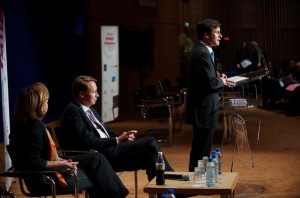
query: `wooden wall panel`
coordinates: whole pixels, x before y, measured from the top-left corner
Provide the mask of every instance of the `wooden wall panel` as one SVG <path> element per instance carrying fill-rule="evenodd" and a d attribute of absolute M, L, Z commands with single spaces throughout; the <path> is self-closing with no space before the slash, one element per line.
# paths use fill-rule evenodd
<path fill-rule="evenodd" d="M 231 39 L 223 46 L 222 51 L 223 56 L 221 57 L 223 69 L 230 70 L 236 70 L 234 62 L 236 52 L 239 48 L 242 41 L 247 41 L 251 47 L 250 41 L 257 41 L 260 47 L 268 54 L 269 60 L 278 66 L 283 68 L 282 62 L 291 59 L 300 59 L 300 51 L 299 49 L 300 39 L 299 35 L 300 31 L 300 14 L 299 10 L 300 6 L 300 1 L 296 0 L 242 0 L 190 0 L 190 17 L 191 25 L 190 34 L 195 42 L 197 42 L 196 30 L 196 26 L 199 21 L 208 18 L 212 18 L 220 21 L 223 24 L 221 28 L 223 36 L 227 36 Z M 250 50 L 254 50 L 252 46 Z"/>
<path fill-rule="evenodd" d="M 154 44 L 154 62 L 155 66 L 144 79 L 145 86 L 152 85 L 152 84 L 158 87 L 158 80 L 169 78 L 174 85 L 176 85 L 176 79 L 180 74 L 178 48 L 179 50 L 179 44 L 178 40 L 180 31 L 179 20 L 179 2 L 172 0 L 156 0 L 156 6 L 154 7 L 140 6 L 139 1 L 137 0 L 114 0 L 110 1 L 88 0 L 87 3 L 88 10 L 87 33 L 88 41 L 87 45 L 88 67 L 90 73 L 100 81 L 101 79 L 101 70 L 99 69 L 101 65 L 101 50 L 99 45 L 100 41 L 100 25 L 116 25 L 126 27 L 137 27 L 144 31 L 145 27 L 150 26 L 154 28 L 155 39 Z M 140 88 L 139 74 L 137 69 L 132 69 L 120 63 L 120 111 L 125 111 L 136 110 L 133 98 L 133 90 Z M 97 108 L 100 109 L 100 103 L 97 103 Z"/>

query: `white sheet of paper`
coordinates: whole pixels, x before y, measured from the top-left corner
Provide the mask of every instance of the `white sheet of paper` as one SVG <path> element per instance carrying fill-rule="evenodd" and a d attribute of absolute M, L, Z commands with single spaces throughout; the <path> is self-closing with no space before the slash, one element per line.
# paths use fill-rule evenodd
<path fill-rule="evenodd" d="M 234 83 L 244 80 L 249 79 L 247 77 L 237 76 L 232 76 L 234 77 L 227 78 L 227 81 Z"/>
<path fill-rule="evenodd" d="M 244 60 L 240 63 L 243 68 L 246 68 L 252 64 L 252 62 L 247 59 Z"/>

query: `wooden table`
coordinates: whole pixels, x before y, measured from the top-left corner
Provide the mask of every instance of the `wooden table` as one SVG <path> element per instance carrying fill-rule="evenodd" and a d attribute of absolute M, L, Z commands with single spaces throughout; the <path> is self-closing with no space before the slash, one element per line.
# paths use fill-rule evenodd
<path fill-rule="evenodd" d="M 236 172 L 224 172 L 216 184 L 215 187 L 206 187 L 206 185 L 200 186 L 195 186 L 193 180 L 189 181 L 176 180 L 172 180 L 166 179 L 165 181 L 165 185 L 156 185 L 156 183 L 155 178 L 148 183 L 144 188 L 144 192 L 149 193 L 149 197 L 154 197 L 154 195 L 158 194 L 162 194 L 166 193 L 168 188 L 173 188 L 176 195 L 177 194 L 191 194 L 196 195 L 194 194 L 205 195 L 220 195 L 221 198 L 229 198 L 234 197 L 234 193 L 235 189 L 238 179 L 239 174 Z M 168 174 L 190 174 L 194 174 L 191 172 L 168 172 Z"/>

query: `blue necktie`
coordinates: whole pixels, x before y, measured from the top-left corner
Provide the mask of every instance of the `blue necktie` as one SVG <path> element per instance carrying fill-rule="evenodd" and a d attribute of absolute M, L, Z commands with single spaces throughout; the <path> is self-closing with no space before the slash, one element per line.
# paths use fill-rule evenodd
<path fill-rule="evenodd" d="M 214 52 L 212 50 L 211 54 L 211 58 L 214 63 Z"/>

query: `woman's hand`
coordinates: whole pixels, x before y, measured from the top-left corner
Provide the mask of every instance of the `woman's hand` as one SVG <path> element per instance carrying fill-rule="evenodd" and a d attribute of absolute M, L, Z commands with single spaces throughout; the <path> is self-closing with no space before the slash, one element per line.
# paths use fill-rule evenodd
<path fill-rule="evenodd" d="M 60 158 L 58 161 L 47 161 L 47 169 L 57 169 L 68 168 L 76 172 L 77 170 L 77 168 L 78 162 L 74 162 L 70 159 L 67 160 L 63 159 Z"/>
<path fill-rule="evenodd" d="M 77 166 L 78 162 L 74 162 L 70 159 L 66 160 L 64 160 L 60 161 L 64 164 L 62 164 L 64 168 L 68 168 L 76 172 L 77 170 Z"/>

